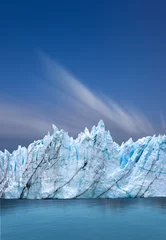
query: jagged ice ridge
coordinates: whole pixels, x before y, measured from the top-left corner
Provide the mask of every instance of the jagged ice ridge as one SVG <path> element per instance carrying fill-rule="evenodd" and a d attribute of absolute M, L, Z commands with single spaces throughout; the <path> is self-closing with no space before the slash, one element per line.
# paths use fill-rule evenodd
<path fill-rule="evenodd" d="M 18 149 L 11 154 L 6 150 L 0 153 L 0 198 L 27 198 L 34 199 L 57 198 L 112 198 L 145 197 L 166 197 L 166 136 L 150 136 L 140 139 L 134 143 L 131 138 L 120 146 L 114 142 L 109 132 L 105 130 L 104 122 L 101 120 L 97 127 L 93 127 L 90 133 L 86 127 L 84 133 L 79 134 L 77 139 L 74 139 L 61 129 L 60 131 L 53 124 L 53 135 L 48 134 L 43 139 L 34 142 L 27 148 L 19 146 Z"/>

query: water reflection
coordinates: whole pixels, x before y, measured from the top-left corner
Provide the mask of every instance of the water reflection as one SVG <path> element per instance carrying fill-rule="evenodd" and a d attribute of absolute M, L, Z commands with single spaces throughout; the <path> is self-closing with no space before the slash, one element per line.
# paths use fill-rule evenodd
<path fill-rule="evenodd" d="M 64 240 L 68 239 L 77 240 L 95 240 L 108 239 L 119 240 L 123 239 L 128 240 L 145 240 L 149 239 L 154 240 L 164 240 L 166 235 L 166 230 L 165 226 L 166 218 L 166 198 L 151 198 L 145 199 L 102 199 L 56 200 L 1 200 L 1 234 L 2 240 L 34 240 L 38 239 L 43 240 L 47 239 Z"/>
<path fill-rule="evenodd" d="M 57 208 L 61 207 L 65 208 L 77 206 L 78 207 L 82 205 L 88 207 L 88 208 L 92 208 L 96 207 L 101 208 L 102 212 L 104 210 L 109 211 L 109 210 L 113 212 L 120 211 L 125 211 L 131 208 L 138 207 L 138 206 L 143 207 L 153 207 L 166 211 L 166 198 L 148 198 L 128 199 L 123 199 L 88 199 L 66 200 L 54 200 L 56 199 L 50 200 L 22 200 L 16 199 L 18 200 L 1 199 L 0 201 L 1 213 L 4 213 L 10 211 L 14 211 L 15 209 L 20 210 L 23 208 L 31 208 L 43 208 L 41 207 L 48 208 L 46 207 Z"/>

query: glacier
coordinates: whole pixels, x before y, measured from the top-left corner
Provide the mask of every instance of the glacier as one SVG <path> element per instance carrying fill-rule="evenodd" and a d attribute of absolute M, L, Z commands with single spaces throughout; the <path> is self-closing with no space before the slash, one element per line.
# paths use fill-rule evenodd
<path fill-rule="evenodd" d="M 48 133 L 42 140 L 35 141 L 26 148 L 19 146 L 18 149 L 10 153 L 6 150 L 4 152 L 0 151 L 0 198 L 13 199 L 27 198 L 30 199 L 44 199 L 55 198 L 59 199 L 92 198 L 119 198 L 152 197 L 166 197 L 166 135 L 150 136 L 140 139 L 135 142 L 131 139 L 120 145 L 114 142 L 109 131 L 105 130 L 104 122 L 100 120 L 97 126 L 92 128 L 91 133 L 86 127 L 84 132 L 79 134 L 77 138 L 73 139 L 64 131 L 59 129 L 53 125 L 53 134 Z"/>

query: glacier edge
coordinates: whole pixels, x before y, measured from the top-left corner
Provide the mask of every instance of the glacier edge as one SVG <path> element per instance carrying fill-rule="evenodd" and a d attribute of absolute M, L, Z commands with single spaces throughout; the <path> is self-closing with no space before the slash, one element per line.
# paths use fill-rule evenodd
<path fill-rule="evenodd" d="M 25 198 L 34 199 L 57 198 L 61 199 L 74 198 L 106 198 L 151 197 L 166 197 L 166 135 L 150 136 L 140 139 L 135 142 L 131 139 L 121 145 L 121 146 L 114 142 L 109 132 L 105 130 L 104 122 L 100 120 L 97 126 L 92 128 L 91 133 L 86 127 L 84 132 L 79 134 L 78 138 L 74 139 L 68 135 L 65 131 L 59 129 L 53 125 L 53 131 L 52 136 L 49 132 L 42 140 L 35 141 L 26 148 L 19 146 L 18 149 L 10 153 L 6 150 L 3 152 L 0 151 L 0 198 Z"/>

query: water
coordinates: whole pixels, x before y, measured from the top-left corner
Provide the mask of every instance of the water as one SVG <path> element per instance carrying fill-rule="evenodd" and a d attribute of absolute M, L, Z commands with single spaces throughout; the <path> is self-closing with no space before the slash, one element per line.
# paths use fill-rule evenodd
<path fill-rule="evenodd" d="M 162 198 L 152 199 L 136 199 L 86 200 L 1 200 L 1 239 L 4 240 L 54 240 L 52 239 L 59 240 L 100 240 L 104 239 L 119 240 L 125 239 L 126 240 L 149 240 L 166 240 L 166 199 Z"/>

